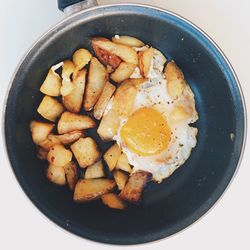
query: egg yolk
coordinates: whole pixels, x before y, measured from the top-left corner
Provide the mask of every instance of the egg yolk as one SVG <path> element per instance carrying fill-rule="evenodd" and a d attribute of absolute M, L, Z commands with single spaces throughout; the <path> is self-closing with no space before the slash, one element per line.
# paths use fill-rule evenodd
<path fill-rule="evenodd" d="M 124 142 L 129 149 L 139 155 L 144 156 L 148 156 L 157 154 L 166 149 L 169 143 L 171 135 L 171 132 L 167 123 L 163 115 L 159 112 L 152 108 L 140 108 L 131 115 L 128 119 L 124 126 L 122 127 L 120 132 L 122 141 Z"/>

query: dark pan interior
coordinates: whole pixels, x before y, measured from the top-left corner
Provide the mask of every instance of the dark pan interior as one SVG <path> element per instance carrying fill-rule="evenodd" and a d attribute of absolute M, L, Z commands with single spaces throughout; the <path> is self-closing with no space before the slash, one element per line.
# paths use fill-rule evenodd
<path fill-rule="evenodd" d="M 60 24 L 42 38 L 28 54 L 19 68 L 13 81 L 8 98 L 5 119 L 5 126 L 7 149 L 14 172 L 20 184 L 28 196 L 39 209 L 53 221 L 68 230 L 78 235 L 97 241 L 115 244 L 131 244 L 147 242 L 162 238 L 177 232 L 194 222 L 210 208 L 221 195 L 231 179 L 236 169 L 241 154 L 244 137 L 244 109 L 239 88 L 230 67 L 220 53 L 206 37 L 189 24 L 171 14 L 152 9 L 127 5 L 123 6 L 104 7 L 77 15 Z M 72 200 L 72 193 L 66 188 L 58 187 L 48 183 L 44 175 L 44 162 L 39 161 L 35 156 L 35 148 L 31 140 L 29 129 L 29 122 L 36 116 L 36 108 L 41 100 L 42 96 L 39 92 L 39 88 L 50 66 L 62 60 L 70 57 L 77 48 L 84 47 L 90 49 L 90 38 L 94 36 L 101 36 L 110 37 L 115 34 L 125 34 L 137 37 L 149 44 L 159 49 L 170 59 L 174 59 L 183 71 L 187 80 L 195 94 L 197 108 L 200 117 L 195 126 L 199 128 L 198 143 L 187 162 L 170 177 L 158 185 L 153 183 L 149 184 L 144 193 L 144 199 L 141 205 L 122 212 L 108 209 L 98 201 L 87 204 L 75 204 Z M 102 149 L 107 146 L 99 144 Z M 235 139 L 230 138 L 233 132 Z"/>

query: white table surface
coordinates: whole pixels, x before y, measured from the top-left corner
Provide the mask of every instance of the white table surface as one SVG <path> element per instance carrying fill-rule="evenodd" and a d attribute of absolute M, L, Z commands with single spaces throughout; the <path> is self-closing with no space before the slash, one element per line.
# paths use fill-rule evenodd
<path fill-rule="evenodd" d="M 186 248 L 194 250 L 203 249 L 250 249 L 249 229 L 250 217 L 250 161 L 248 156 L 250 147 L 248 139 L 244 158 L 238 173 L 232 184 L 217 206 L 197 223 L 186 230 L 170 238 L 153 243 L 139 246 L 131 247 L 141 249 L 182 249 Z M 110 249 L 114 247 L 107 245 L 102 245 L 76 237 L 59 228 L 52 223 L 36 209 L 26 197 L 14 178 L 4 154 L 3 146 L 0 146 L 0 157 L 1 161 L 0 168 L 1 173 L 0 190 L 0 249 L 61 249 Z M 250 0 L 152 0 L 140 1 L 136 2 L 151 4 L 171 10 L 185 17 L 195 23 L 210 35 L 224 51 L 231 62 L 241 82 L 248 107 L 250 103 L 250 31 L 249 27 L 250 21 Z M 65 16 L 57 10 L 56 0 L 9 0 L 0 2 L 0 92 L 1 110 L 4 95 L 11 76 L 18 62 L 29 47 L 38 37 L 50 27 Z M 99 0 L 99 4 L 116 3 L 125 1 L 105 0 Z"/>

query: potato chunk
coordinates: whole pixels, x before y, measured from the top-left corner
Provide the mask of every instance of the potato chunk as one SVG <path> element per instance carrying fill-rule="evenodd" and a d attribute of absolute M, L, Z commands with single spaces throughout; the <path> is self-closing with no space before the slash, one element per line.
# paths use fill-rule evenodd
<path fill-rule="evenodd" d="M 33 119 L 30 124 L 30 128 L 32 136 L 32 139 L 35 144 L 39 144 L 40 142 L 44 141 L 53 129 L 54 128 L 54 124 L 53 124 L 42 122 L 34 121 Z"/>
<path fill-rule="evenodd" d="M 85 90 L 86 74 L 86 70 L 79 70 L 77 74 L 72 84 L 73 84 L 73 90 L 68 95 L 64 96 L 63 97 L 63 103 L 67 110 L 73 113 L 79 113 L 81 109 L 82 105 L 84 92 Z"/>
<path fill-rule="evenodd" d="M 88 167 L 87 168 L 85 174 L 85 179 L 87 179 L 100 178 L 105 176 L 105 174 L 102 162 L 103 161 L 99 161 L 97 162 L 92 165 Z"/>
<path fill-rule="evenodd" d="M 44 94 L 50 96 L 58 96 L 60 95 L 60 91 L 62 83 L 61 77 L 54 71 L 51 69 L 50 69 L 43 83 L 40 88 L 40 91 Z"/>
<path fill-rule="evenodd" d="M 123 189 L 122 190 L 119 196 L 124 200 L 128 201 L 129 202 L 134 203 L 136 204 L 140 202 L 143 190 L 149 180 L 151 180 L 152 176 L 152 174 L 148 172 L 142 171 L 137 171 L 131 175 L 127 183 Z"/>
<path fill-rule="evenodd" d="M 113 190 L 115 186 L 115 182 L 113 180 L 105 179 L 82 179 L 77 182 L 77 183 L 75 187 L 74 196 L 74 198 L 73 198 L 75 202 L 86 202 L 97 199 L 103 195 L 104 194 L 109 192 Z"/>
<path fill-rule="evenodd" d="M 73 61 L 77 69 L 80 70 L 84 68 L 90 61 L 92 59 L 92 55 L 87 49 L 81 48 L 74 52 L 73 57 Z"/>
<path fill-rule="evenodd" d="M 88 77 L 88 83 L 86 87 L 84 102 L 84 109 L 87 111 L 91 111 L 98 100 L 101 94 L 107 80 L 107 71 L 105 67 L 95 58 L 93 57 L 91 60 Z"/>
<path fill-rule="evenodd" d="M 85 115 L 74 114 L 69 112 L 64 112 L 58 122 L 57 128 L 59 134 L 63 134 L 77 130 L 82 130 L 92 128 L 96 125 L 94 120 L 89 117 Z"/>
<path fill-rule="evenodd" d="M 140 47 L 144 46 L 144 43 L 140 40 L 134 37 L 128 36 L 119 36 L 115 35 L 117 36 L 112 37 L 112 42 L 119 44 L 128 45 L 126 46 L 135 47 Z"/>
<path fill-rule="evenodd" d="M 77 168 L 77 167 L 76 163 L 72 162 L 70 162 L 63 167 L 65 172 L 68 185 L 71 190 L 74 190 L 76 184 L 78 179 Z"/>
<path fill-rule="evenodd" d="M 56 166 L 52 164 L 49 164 L 49 165 L 46 172 L 46 176 L 50 182 L 51 182 L 57 185 L 61 185 L 62 186 L 66 184 L 66 180 L 64 168 L 59 166 Z"/>
<path fill-rule="evenodd" d="M 108 166 L 110 171 L 112 171 L 114 169 L 121 154 L 121 150 L 118 144 L 116 143 L 112 146 L 105 152 L 104 157 L 103 157 L 106 162 Z"/>
<path fill-rule="evenodd" d="M 89 137 L 85 138 L 80 138 L 78 141 L 71 145 L 71 148 L 78 163 L 81 168 L 85 168 L 93 164 L 99 160 L 101 156 L 101 154 L 98 149 L 97 146 L 96 142 L 91 138 Z"/>
<path fill-rule="evenodd" d="M 104 204 L 110 208 L 123 210 L 126 209 L 126 204 L 120 197 L 113 193 L 108 193 L 103 195 L 102 194 L 101 199 L 103 203 Z"/>
<path fill-rule="evenodd" d="M 66 148 L 62 145 L 59 144 L 52 146 L 49 151 L 47 156 L 47 160 L 52 164 L 56 166 L 62 167 L 69 163 L 70 162 L 72 158 L 72 154 L 70 150 L 64 149 Z"/>
<path fill-rule="evenodd" d="M 115 72 L 111 74 L 111 79 L 117 83 L 120 83 L 127 79 L 131 76 L 134 71 L 136 67 L 136 65 L 130 63 L 122 62 L 119 66 L 115 71 Z"/>
<path fill-rule="evenodd" d="M 52 140 L 55 139 L 53 140 L 58 140 L 61 144 L 66 145 L 70 144 L 76 141 L 80 138 L 85 136 L 84 131 L 83 131 L 78 130 L 74 131 L 67 133 L 59 135 L 56 135 L 52 134 L 48 136 L 48 139 L 53 138 Z"/>
<path fill-rule="evenodd" d="M 123 153 L 122 153 L 119 158 L 116 165 L 116 169 L 119 169 L 127 172 L 130 173 L 132 169 L 131 168 L 131 167 L 128 162 L 127 156 Z"/>
<path fill-rule="evenodd" d="M 141 73 L 144 77 L 148 77 L 149 72 L 151 65 L 151 63 L 153 59 L 155 49 L 151 47 L 144 51 L 139 53 L 139 66 Z"/>
<path fill-rule="evenodd" d="M 114 178 L 119 190 L 122 190 L 125 186 L 128 179 L 128 174 L 127 174 L 124 172 L 119 170 L 115 170 L 114 173 Z"/>
<path fill-rule="evenodd" d="M 62 82 L 62 86 L 60 90 L 61 95 L 64 96 L 69 95 L 73 89 L 74 87 L 71 81 L 71 76 L 74 72 L 75 70 L 75 66 L 73 62 L 69 60 L 67 60 L 63 62 L 62 71 L 62 76 L 63 80 Z"/>
<path fill-rule="evenodd" d="M 116 89 L 116 87 L 109 82 L 106 82 L 106 83 L 103 90 L 101 95 L 94 108 L 94 113 L 93 111 L 94 117 L 98 120 L 100 120 L 112 96 Z"/>
<path fill-rule="evenodd" d="M 37 110 L 38 113 L 46 119 L 53 122 L 61 115 L 64 109 L 62 104 L 60 102 L 53 98 L 49 96 L 45 96 L 39 106 Z"/>

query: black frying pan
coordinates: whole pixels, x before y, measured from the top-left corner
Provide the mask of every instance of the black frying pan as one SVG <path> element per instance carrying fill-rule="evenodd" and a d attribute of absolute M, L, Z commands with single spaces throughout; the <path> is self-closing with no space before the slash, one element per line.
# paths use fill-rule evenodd
<path fill-rule="evenodd" d="M 44 35 L 37 42 L 25 56 L 14 75 L 8 95 L 5 117 L 5 136 L 8 155 L 15 175 L 24 191 L 34 204 L 50 219 L 67 230 L 82 237 L 101 242 L 116 244 L 134 244 L 152 241 L 169 236 L 185 228 L 197 220 L 209 210 L 223 193 L 233 176 L 239 164 L 242 155 L 246 133 L 246 116 L 243 98 L 238 81 L 230 64 L 222 53 L 210 38 L 188 21 L 170 12 L 155 8 L 139 5 L 113 5 L 93 8 L 73 15 L 58 24 Z M 29 123 L 31 119 L 37 118 L 36 109 L 42 97 L 39 87 L 51 65 L 70 57 L 77 48 L 82 47 L 90 48 L 90 39 L 94 36 L 101 36 L 110 37 L 115 34 L 125 34 L 137 37 L 149 44 L 159 49 L 170 59 L 174 59 L 184 72 L 186 78 L 195 94 L 197 107 L 200 117 L 196 125 L 199 129 L 198 138 L 198 143 L 187 162 L 169 178 L 165 180 L 159 185 L 150 183 L 145 190 L 142 204 L 124 212 L 111 210 L 105 207 L 98 201 L 87 204 L 75 204 L 72 200 L 72 193 L 66 188 L 61 188 L 48 183 L 44 175 L 44 164 L 36 158 L 35 148 L 29 130 Z M 59 1 L 61 9 L 68 4 L 72 1 Z M 99 147 L 103 150 L 108 146 L 99 141 Z"/>

